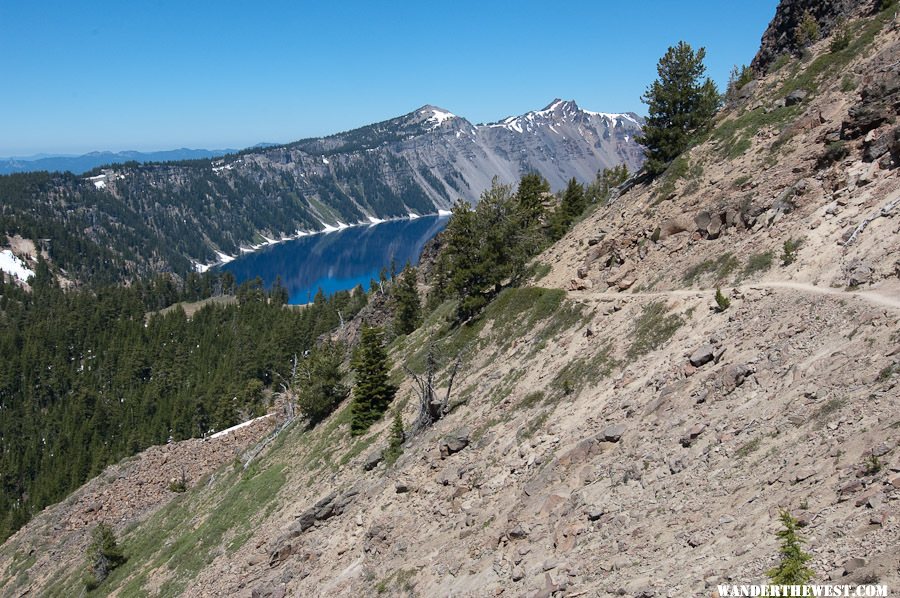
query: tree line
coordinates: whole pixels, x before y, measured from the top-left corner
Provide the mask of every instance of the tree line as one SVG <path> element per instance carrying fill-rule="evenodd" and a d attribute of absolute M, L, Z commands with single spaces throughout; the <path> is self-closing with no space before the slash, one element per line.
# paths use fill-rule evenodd
<path fill-rule="evenodd" d="M 312 304 L 303 308 L 284 308 L 286 294 L 277 287 L 267 292 L 258 280 L 235 286 L 231 275 L 194 277 L 181 287 L 163 278 L 129 287 L 103 286 L 88 290 L 63 291 L 43 263 L 31 280 L 31 293 L 10 282 L 0 282 L 0 400 L 0 538 L 4 539 L 44 506 L 56 502 L 111 463 L 154 444 L 198 436 L 227 427 L 264 412 L 270 393 L 291 376 L 293 358 L 314 347 L 318 338 L 358 312 L 367 300 L 362 287 L 327 298 L 319 292 Z M 179 305 L 161 312 L 156 310 L 175 299 L 197 299 L 214 291 L 232 291 L 237 299 L 230 303 L 212 302 L 188 318 Z"/>

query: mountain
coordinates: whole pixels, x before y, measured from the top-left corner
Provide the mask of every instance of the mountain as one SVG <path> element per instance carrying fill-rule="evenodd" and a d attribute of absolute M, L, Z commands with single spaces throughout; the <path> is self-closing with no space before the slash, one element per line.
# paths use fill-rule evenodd
<path fill-rule="evenodd" d="M 130 162 L 163 162 L 199 159 L 217 157 L 237 151 L 233 149 L 213 150 L 180 148 L 180 149 L 151 152 L 125 151 L 118 152 L 98 151 L 76 156 L 68 155 L 38 155 L 21 158 L 0 159 L 0 175 L 24 172 L 47 171 L 71 172 L 79 175 L 100 166 Z"/>
<path fill-rule="evenodd" d="M 435 106 L 425 106 L 404 116 L 323 138 L 307 139 L 280 146 L 255 147 L 221 157 L 185 161 L 117 165 L 76 178 L 70 174 L 23 173 L 0 178 L 0 190 L 5 200 L 0 215 L 8 233 L 32 239 L 51 239 L 50 254 L 56 252 L 59 265 L 76 279 L 122 279 L 136 274 L 164 270 L 184 271 L 191 263 L 211 263 L 265 239 L 290 237 L 301 231 L 320 231 L 328 226 L 448 210 L 459 199 L 474 203 L 495 177 L 514 184 L 524 172 L 539 171 L 557 191 L 573 177 L 583 182 L 593 181 L 600 169 L 625 163 L 632 172 L 641 165 L 642 151 L 635 139 L 643 120 L 635 114 L 608 114 L 583 110 L 571 101 L 554 100 L 546 109 L 479 126 Z M 88 261 L 79 257 L 89 251 L 105 257 Z"/>
<path fill-rule="evenodd" d="M 354 197 L 354 172 L 377 172 L 393 194 L 401 196 L 403 187 L 417 189 L 414 201 L 430 205 L 430 210 L 449 207 L 458 198 L 474 203 L 496 175 L 505 183 L 515 183 L 523 173 L 538 172 L 548 180 L 554 190 L 560 189 L 573 177 L 583 182 L 591 181 L 602 168 L 626 164 L 631 171 L 637 170 L 643 159 L 641 148 L 636 142 L 643 120 L 635 114 L 610 114 L 583 110 L 575 102 L 556 99 L 544 109 L 490 123 L 474 125 L 466 119 L 436 106 L 426 105 L 404 116 L 324 138 L 303 140 L 261 154 L 253 163 L 258 166 L 291 165 L 283 169 L 307 180 L 331 179 L 342 192 Z M 363 200 L 356 202 L 362 211 L 367 207 Z"/>

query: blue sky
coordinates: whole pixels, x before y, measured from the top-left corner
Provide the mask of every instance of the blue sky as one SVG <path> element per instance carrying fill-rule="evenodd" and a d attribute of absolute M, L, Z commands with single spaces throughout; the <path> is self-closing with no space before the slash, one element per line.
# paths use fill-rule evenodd
<path fill-rule="evenodd" d="M 405 113 L 429 102 L 479 123 L 543 107 L 556 97 L 575 100 L 585 109 L 645 112 L 639 97 L 656 75 L 655 64 L 667 47 L 683 39 L 695 47 L 706 46 L 709 74 L 723 86 L 733 63 L 750 63 L 777 0 L 604 2 L 570 1 L 343 2 L 271 1 L 264 2 L 143 0 L 137 2 L 5 0 L 0 5 L 0 57 L 4 83 L 0 98 L 0 156 L 101 150 L 244 147 L 259 142 L 283 142 L 345 130 Z"/>

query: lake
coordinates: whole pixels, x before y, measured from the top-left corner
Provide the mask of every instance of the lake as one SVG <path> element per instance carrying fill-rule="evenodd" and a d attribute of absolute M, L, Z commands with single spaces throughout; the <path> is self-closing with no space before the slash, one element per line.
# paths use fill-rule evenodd
<path fill-rule="evenodd" d="M 233 273 L 238 283 L 260 276 L 268 289 L 279 275 L 283 285 L 288 289 L 291 304 L 304 304 L 310 302 L 320 287 L 327 296 L 341 290 L 349 290 L 361 283 L 367 290 L 371 279 L 378 279 L 382 268 L 389 267 L 393 257 L 400 271 L 407 261 L 415 265 L 424 245 L 447 225 L 448 216 L 423 216 L 415 219 L 394 220 L 372 225 L 361 225 L 299 238 L 263 247 L 251 253 L 246 253 L 219 268 Z"/>

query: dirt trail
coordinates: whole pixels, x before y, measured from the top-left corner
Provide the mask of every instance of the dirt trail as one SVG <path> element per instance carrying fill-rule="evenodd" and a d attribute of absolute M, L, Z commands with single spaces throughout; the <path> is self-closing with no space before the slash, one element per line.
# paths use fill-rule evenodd
<path fill-rule="evenodd" d="M 761 281 L 756 283 L 727 288 L 735 288 L 741 291 L 769 289 L 788 289 L 807 293 L 856 298 L 875 305 L 900 310 L 900 292 L 887 293 L 883 291 L 850 291 L 834 288 L 817 286 L 812 284 L 792 281 Z M 714 296 L 716 289 L 680 289 L 667 291 L 649 292 L 598 293 L 587 291 L 569 291 L 568 296 L 574 299 L 589 300 L 604 300 L 611 301 L 619 299 L 636 298 L 671 297 L 686 297 L 701 298 Z"/>

